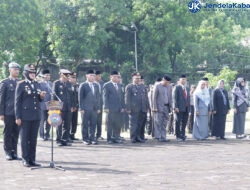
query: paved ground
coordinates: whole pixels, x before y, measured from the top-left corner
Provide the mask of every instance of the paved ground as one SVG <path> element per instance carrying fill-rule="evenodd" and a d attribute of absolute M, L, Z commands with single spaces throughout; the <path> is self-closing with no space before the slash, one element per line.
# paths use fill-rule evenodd
<path fill-rule="evenodd" d="M 114 145 L 109 145 L 102 141 L 100 145 L 90 146 L 83 145 L 79 140 L 70 147 L 55 147 L 55 161 L 56 165 L 60 165 L 67 171 L 62 171 L 49 168 L 41 168 L 33 170 L 23 167 L 21 161 L 5 161 L 4 156 L 3 149 L 0 147 L 0 190 L 8 190 L 51 189 L 55 190 L 60 189 L 76 190 L 95 189 L 133 190 L 184 189 L 195 189 L 199 190 L 216 189 L 237 189 L 241 190 L 246 189 L 250 189 L 250 140 L 237 140 L 228 132 L 226 141 L 209 139 L 205 141 L 198 141 L 192 140 L 190 136 L 187 142 L 183 143 L 179 143 L 175 141 L 173 136 L 169 136 L 172 142 L 168 143 L 158 143 L 150 139 L 144 144 L 131 144 L 128 140 L 124 144 Z M 37 161 L 48 167 L 50 160 L 50 142 L 44 142 L 39 140 L 37 150 Z M 247 132 L 250 133 L 250 126 L 248 122 L 247 127 Z M 2 148 L 2 141 L 0 145 Z"/>
<path fill-rule="evenodd" d="M 55 152 L 55 163 L 62 166 L 67 171 L 61 171 L 48 168 L 41 168 L 33 170 L 23 167 L 20 161 L 5 161 L 3 158 L 3 152 L 1 148 L 0 173 L 1 180 L 0 187 L 1 190 L 17 189 L 21 190 L 36 189 L 111 189 L 117 190 L 122 189 L 208 189 L 250 189 L 250 148 L 249 141 L 243 141 L 232 139 L 225 141 L 217 141 L 210 139 L 205 141 L 199 141 L 189 140 L 184 143 L 178 143 L 174 140 L 166 144 L 157 143 L 152 140 L 144 144 L 132 144 L 128 142 L 121 145 L 109 145 L 104 142 L 97 146 L 87 146 L 77 142 L 70 147 L 62 148 L 56 147 Z M 38 141 L 37 161 L 48 167 L 50 159 L 50 142 Z"/>

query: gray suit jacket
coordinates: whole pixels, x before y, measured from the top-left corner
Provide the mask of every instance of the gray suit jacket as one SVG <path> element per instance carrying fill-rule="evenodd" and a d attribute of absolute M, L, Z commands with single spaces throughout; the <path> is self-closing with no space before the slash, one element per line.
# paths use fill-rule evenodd
<path fill-rule="evenodd" d="M 163 91 L 167 90 L 167 95 L 169 107 L 169 111 L 168 109 L 169 112 L 172 107 L 172 92 L 171 85 L 169 85 L 166 87 L 162 86 L 162 84 L 161 83 L 156 85 L 154 90 L 153 93 L 153 109 L 157 109 L 159 113 L 160 112 L 164 112 L 163 111 L 165 107 L 164 102 L 165 97 L 166 99 L 165 95 L 165 92 Z"/>
<path fill-rule="evenodd" d="M 88 111 L 93 110 L 91 111 L 96 111 L 101 109 L 100 104 L 100 97 L 99 86 L 95 83 L 93 83 L 94 87 L 94 89 L 95 93 L 93 94 L 91 89 L 88 83 L 89 82 L 85 82 L 80 85 L 78 96 L 79 102 L 80 111 L 81 110 Z"/>
<path fill-rule="evenodd" d="M 206 105 L 198 96 L 194 94 L 194 107 L 196 112 L 199 112 L 199 115 L 208 115 L 208 113 L 210 110 L 210 103 L 207 107 Z"/>

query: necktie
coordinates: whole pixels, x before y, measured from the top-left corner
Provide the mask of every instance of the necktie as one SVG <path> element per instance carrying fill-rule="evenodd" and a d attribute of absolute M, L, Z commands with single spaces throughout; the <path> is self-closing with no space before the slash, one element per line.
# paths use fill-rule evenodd
<path fill-rule="evenodd" d="M 185 100 L 187 100 L 187 94 L 185 88 L 183 88 L 185 97 Z M 188 107 L 188 102 L 186 102 L 186 107 Z"/>
<path fill-rule="evenodd" d="M 185 88 L 183 89 L 184 91 L 185 99 L 187 99 L 187 94 Z"/>
<path fill-rule="evenodd" d="M 94 87 L 92 83 L 90 83 L 90 85 L 93 95 L 94 93 Z"/>
<path fill-rule="evenodd" d="M 114 83 L 114 84 L 116 91 L 118 91 L 118 87 L 116 83 Z"/>

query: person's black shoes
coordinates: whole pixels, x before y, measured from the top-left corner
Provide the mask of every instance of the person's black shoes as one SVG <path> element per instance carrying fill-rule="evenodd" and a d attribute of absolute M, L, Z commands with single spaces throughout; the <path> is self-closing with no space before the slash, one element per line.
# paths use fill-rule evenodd
<path fill-rule="evenodd" d="M 12 156 L 13 160 L 22 160 L 22 158 L 18 157 L 19 156 L 15 153 L 13 153 Z"/>
<path fill-rule="evenodd" d="M 91 144 L 96 145 L 99 143 L 96 141 L 92 141 Z"/>
<path fill-rule="evenodd" d="M 109 139 L 108 144 L 114 144 L 114 142 L 110 140 Z"/>
<path fill-rule="evenodd" d="M 141 139 L 142 138 L 137 138 L 136 141 L 141 143 L 145 143 L 145 140 Z"/>
<path fill-rule="evenodd" d="M 104 138 L 102 137 L 97 137 L 98 140 L 104 140 Z"/>
<path fill-rule="evenodd" d="M 170 140 L 168 139 L 159 139 L 159 142 L 170 142 Z"/>
<path fill-rule="evenodd" d="M 133 140 L 132 138 L 131 143 L 136 143 L 137 142 L 134 138 Z"/>
<path fill-rule="evenodd" d="M 7 153 L 6 156 L 6 160 L 9 160 L 7 161 L 13 160 L 13 158 L 11 154 Z"/>
<path fill-rule="evenodd" d="M 85 145 L 89 145 L 92 144 L 88 141 L 84 141 L 83 139 L 82 143 Z"/>
<path fill-rule="evenodd" d="M 35 161 L 31 161 L 29 162 L 30 166 L 40 167 L 42 165 L 38 163 L 35 162 Z"/>
<path fill-rule="evenodd" d="M 30 167 L 31 166 L 29 162 L 25 160 L 23 162 L 23 166 L 28 167 Z"/>

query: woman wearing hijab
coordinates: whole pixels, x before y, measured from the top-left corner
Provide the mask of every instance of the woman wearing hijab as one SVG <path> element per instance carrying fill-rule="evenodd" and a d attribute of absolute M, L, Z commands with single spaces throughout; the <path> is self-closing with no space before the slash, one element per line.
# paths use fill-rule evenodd
<path fill-rule="evenodd" d="M 212 132 L 212 136 L 214 136 L 217 138 L 215 139 L 220 139 L 225 140 L 225 131 L 226 115 L 229 113 L 230 107 L 228 96 L 228 92 L 224 89 L 224 80 L 220 80 L 218 83 L 217 87 L 214 91 L 213 96 L 213 119 Z"/>
<path fill-rule="evenodd" d="M 235 85 L 232 91 L 233 97 L 234 115 L 233 129 L 233 133 L 236 134 L 236 138 L 239 139 L 245 138 L 246 136 L 244 135 L 245 123 L 246 112 L 248 111 L 248 90 L 246 87 L 244 78 L 238 78 L 235 83 Z"/>
<path fill-rule="evenodd" d="M 197 139 L 198 140 L 203 140 L 209 137 L 208 118 L 210 101 L 210 97 L 209 92 L 205 85 L 205 81 L 200 81 L 195 91 L 194 92 L 194 116 L 193 138 Z"/>

